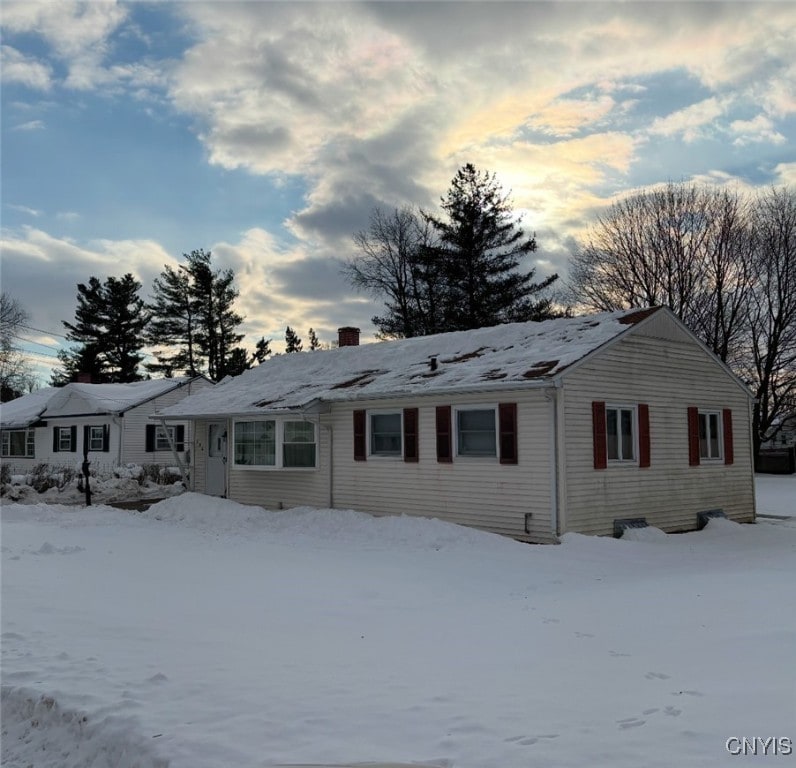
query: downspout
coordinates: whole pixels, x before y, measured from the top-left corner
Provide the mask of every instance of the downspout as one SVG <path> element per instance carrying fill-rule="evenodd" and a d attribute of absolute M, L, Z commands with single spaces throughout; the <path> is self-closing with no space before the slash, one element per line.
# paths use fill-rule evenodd
<path fill-rule="evenodd" d="M 323 426 L 328 430 L 329 434 L 329 508 L 334 510 L 334 449 L 333 445 L 334 441 L 334 431 L 331 424 Z"/>
<path fill-rule="evenodd" d="M 559 464 L 559 456 L 560 446 L 558 437 L 560 418 L 560 403 L 561 383 L 557 379 L 553 381 L 553 387 L 546 392 L 546 398 L 551 404 L 551 411 L 550 426 L 548 438 L 548 453 L 550 457 L 550 531 L 553 539 L 557 540 L 560 532 L 559 517 L 559 489 L 560 485 Z"/>
<path fill-rule="evenodd" d="M 122 414 L 119 416 L 112 416 L 112 422 L 118 426 L 118 431 L 119 437 L 117 449 L 117 466 L 122 467 L 122 454 L 124 442 L 125 425 L 125 421 Z"/>

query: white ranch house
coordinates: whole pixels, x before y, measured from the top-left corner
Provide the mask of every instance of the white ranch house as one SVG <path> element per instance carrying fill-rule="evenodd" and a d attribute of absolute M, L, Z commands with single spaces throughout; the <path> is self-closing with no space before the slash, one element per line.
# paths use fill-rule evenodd
<path fill-rule="evenodd" d="M 188 455 L 192 440 L 191 421 L 173 422 L 167 431 L 149 419 L 156 410 L 173 404 L 212 385 L 204 376 L 190 378 L 157 379 L 126 384 L 104 384 L 72 383 L 60 388 L 49 387 L 3 404 L 0 408 L 0 452 L 3 464 L 8 464 L 13 472 L 23 472 L 42 462 L 55 466 L 78 466 L 83 462 L 84 446 L 88 445 L 92 469 L 106 469 L 130 463 L 172 465 Z M 172 452 L 172 443 L 177 455 Z"/>
<path fill-rule="evenodd" d="M 351 508 L 375 513 L 430 516 L 535 542 L 555 542 L 562 533 L 613 534 L 616 521 L 643 519 L 668 532 L 697 528 L 699 514 L 721 512 L 735 521 L 752 522 L 755 516 L 751 446 L 751 396 L 739 380 L 667 309 L 656 308 L 512 325 L 359 346 L 357 329 L 341 329 L 341 348 L 276 356 L 250 371 L 161 411 L 167 421 L 190 420 L 195 424 L 191 477 L 195 491 L 271 508 L 301 506 Z"/>

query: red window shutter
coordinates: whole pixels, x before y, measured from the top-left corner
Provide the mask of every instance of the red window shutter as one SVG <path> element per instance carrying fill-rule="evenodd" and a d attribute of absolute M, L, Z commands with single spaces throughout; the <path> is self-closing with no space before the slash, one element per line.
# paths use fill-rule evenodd
<path fill-rule="evenodd" d="M 592 401 L 593 430 L 593 447 L 594 469 L 605 469 L 607 466 L 606 421 L 605 402 L 597 401 Z"/>
<path fill-rule="evenodd" d="M 436 411 L 436 433 L 437 455 L 437 461 L 441 463 L 452 463 L 451 406 L 437 406 Z"/>
<path fill-rule="evenodd" d="M 687 411 L 688 415 L 688 424 L 689 466 L 700 466 L 699 428 L 699 419 L 698 408 L 694 407 L 688 407 Z"/>
<path fill-rule="evenodd" d="M 650 427 L 649 420 L 649 406 L 646 404 L 639 404 L 637 409 L 638 413 L 639 445 L 639 467 L 643 468 L 650 467 L 651 461 Z"/>
<path fill-rule="evenodd" d="M 724 461 L 725 465 L 731 465 L 734 461 L 734 446 L 732 420 L 732 411 L 729 409 L 723 409 L 723 430 L 724 452 Z"/>
<path fill-rule="evenodd" d="M 367 456 L 366 445 L 366 410 L 354 410 L 353 415 L 354 449 L 354 460 L 359 461 L 365 461 Z"/>
<path fill-rule="evenodd" d="M 403 436 L 404 458 L 404 462 L 418 462 L 419 455 L 418 450 L 418 408 L 405 408 L 403 411 L 403 428 L 404 432 Z"/>
<path fill-rule="evenodd" d="M 516 403 L 502 403 L 498 405 L 499 426 L 500 464 L 518 464 L 517 418 L 517 408 Z"/>

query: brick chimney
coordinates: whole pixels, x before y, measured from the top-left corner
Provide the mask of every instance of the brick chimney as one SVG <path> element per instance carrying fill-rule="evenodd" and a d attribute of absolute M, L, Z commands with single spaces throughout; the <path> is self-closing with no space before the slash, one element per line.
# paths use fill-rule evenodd
<path fill-rule="evenodd" d="M 338 329 L 338 347 L 351 346 L 358 346 L 359 344 L 360 329 L 355 327 L 342 327 Z"/>

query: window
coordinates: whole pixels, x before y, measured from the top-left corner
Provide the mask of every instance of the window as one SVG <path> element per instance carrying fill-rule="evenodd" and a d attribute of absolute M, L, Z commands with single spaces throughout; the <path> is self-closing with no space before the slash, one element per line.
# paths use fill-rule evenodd
<path fill-rule="evenodd" d="M 235 465 L 254 466 L 276 466 L 276 421 L 254 421 L 252 422 L 236 422 L 234 433 L 234 461 Z"/>
<path fill-rule="evenodd" d="M 235 466 L 241 468 L 250 468 L 297 469 L 315 468 L 317 456 L 316 428 L 314 423 L 303 421 L 258 420 L 234 422 L 234 432 L 233 461 Z"/>
<path fill-rule="evenodd" d="M 635 461 L 635 409 L 631 407 L 619 407 L 607 406 L 605 411 L 606 417 L 606 440 L 607 460 L 612 461 Z"/>
<path fill-rule="evenodd" d="M 55 452 L 76 452 L 76 427 L 54 427 L 54 445 L 53 447 Z"/>
<path fill-rule="evenodd" d="M 3 457 L 9 457 L 32 458 L 35 456 L 35 433 L 33 429 L 22 429 L 20 430 L 10 430 L 2 432 L 2 447 L 0 451 Z"/>
<path fill-rule="evenodd" d="M 471 409 L 461 409 L 456 411 L 456 435 L 457 455 L 461 456 L 482 457 L 492 457 L 497 456 L 496 439 L 496 408 L 475 408 Z"/>
<path fill-rule="evenodd" d="M 103 426 L 90 426 L 88 429 L 88 435 L 89 451 L 96 452 L 103 452 L 105 439 L 104 440 L 105 431 Z"/>
<path fill-rule="evenodd" d="M 391 413 L 369 413 L 370 439 L 370 454 L 376 456 L 402 456 L 402 416 L 400 412 Z"/>
<path fill-rule="evenodd" d="M 172 447 L 169 439 L 173 441 L 176 452 L 185 452 L 185 425 L 167 425 L 164 430 L 164 425 L 146 424 L 145 441 L 145 452 L 150 453 L 156 451 L 170 452 Z"/>
<path fill-rule="evenodd" d="M 284 422 L 283 445 L 283 467 L 306 467 L 314 468 L 316 463 L 315 427 L 313 423 L 301 421 Z"/>
<path fill-rule="evenodd" d="M 703 459 L 709 462 L 717 462 L 723 459 L 724 465 L 730 465 L 734 462 L 733 416 L 730 408 L 715 411 L 701 410 L 695 406 L 689 406 L 687 410 L 688 440 L 688 456 L 689 466 L 698 467 Z"/>
<path fill-rule="evenodd" d="M 155 433 L 155 451 L 167 451 L 171 449 L 171 441 L 174 441 L 175 437 L 175 430 L 173 426 L 166 426 L 165 428 L 161 425 L 157 425 Z"/>
<path fill-rule="evenodd" d="M 698 412 L 699 451 L 700 459 L 721 459 L 721 435 L 720 418 L 721 414 L 718 412 Z"/>

